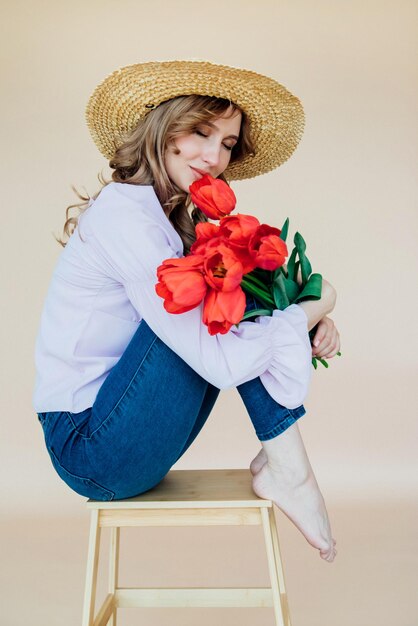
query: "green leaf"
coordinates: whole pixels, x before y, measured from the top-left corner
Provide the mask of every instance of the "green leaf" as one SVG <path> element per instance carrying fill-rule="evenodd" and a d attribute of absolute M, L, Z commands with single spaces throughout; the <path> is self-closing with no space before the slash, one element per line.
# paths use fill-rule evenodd
<path fill-rule="evenodd" d="M 255 310 L 248 311 L 244 314 L 241 320 L 242 321 L 255 316 L 271 316 L 273 311 L 273 309 L 253 309 Z"/>
<path fill-rule="evenodd" d="M 298 251 L 299 255 L 307 250 L 306 249 L 306 243 L 302 236 L 299 232 L 296 232 L 294 238 L 294 243 Z"/>
<path fill-rule="evenodd" d="M 282 265 L 271 273 L 272 281 L 271 279 L 271 284 L 272 286 L 274 282 L 281 274 L 285 280 L 287 279 L 288 275 L 288 273 L 284 266 L 285 265 Z"/>
<path fill-rule="evenodd" d="M 296 281 L 297 271 L 295 276 L 295 267 L 296 261 L 297 249 L 294 247 L 289 258 L 289 260 L 287 264 L 288 277 Z"/>
<path fill-rule="evenodd" d="M 286 303 L 287 297 L 284 296 L 283 293 L 277 285 L 273 285 L 273 292 L 275 304 L 275 308 L 283 311 L 288 305 Z"/>
<path fill-rule="evenodd" d="M 289 301 L 289 305 L 295 303 L 295 301 L 299 294 L 300 288 L 298 284 L 296 282 L 289 278 L 284 278 L 284 283 L 286 291 L 287 296 Z"/>
<path fill-rule="evenodd" d="M 287 237 L 288 233 L 289 222 L 289 218 L 286 218 L 286 219 L 281 229 L 281 231 L 280 238 L 284 241 L 286 242 Z"/>
<path fill-rule="evenodd" d="M 326 369 L 327 367 L 328 369 L 329 365 L 326 361 L 326 360 L 320 357 L 317 357 L 318 359 Z"/>
<path fill-rule="evenodd" d="M 299 272 L 300 262 L 301 261 L 296 261 L 294 268 L 294 274 L 293 279 L 296 283 L 297 281 L 297 277 Z"/>
<path fill-rule="evenodd" d="M 305 286 L 299 294 L 295 300 L 296 303 L 305 300 L 317 300 L 321 298 L 322 288 L 322 276 L 319 274 L 311 274 L 309 279 Z"/>
<path fill-rule="evenodd" d="M 316 357 L 312 357 L 312 366 L 313 364 L 315 371 L 317 368 L 317 361 Z"/>
<path fill-rule="evenodd" d="M 306 244 L 301 234 L 297 232 L 294 238 L 294 242 L 299 255 L 303 286 L 305 286 L 307 282 L 312 271 L 311 265 L 305 253 L 306 249 Z"/>
<path fill-rule="evenodd" d="M 283 274 L 279 274 L 275 280 L 273 284 L 273 295 L 276 306 L 276 308 L 280 310 L 284 310 L 289 304 L 289 300 L 286 292 L 285 281 Z"/>

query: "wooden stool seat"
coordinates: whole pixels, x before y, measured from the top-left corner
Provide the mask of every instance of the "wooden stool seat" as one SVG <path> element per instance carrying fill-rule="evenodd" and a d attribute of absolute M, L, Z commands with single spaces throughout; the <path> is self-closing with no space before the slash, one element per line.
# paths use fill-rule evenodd
<path fill-rule="evenodd" d="M 174 470 L 169 472 L 159 485 L 146 493 L 129 499 L 103 502 L 94 500 L 87 500 L 87 506 L 91 511 L 91 521 L 84 605 L 82 626 L 104 626 L 109 623 L 115 626 L 118 607 L 273 607 L 277 626 L 290 626 L 290 620 L 277 532 L 272 501 L 258 498 L 252 490 L 250 470 Z M 126 588 L 118 586 L 119 546 L 120 528 L 130 526 L 208 526 L 212 525 L 261 525 L 263 529 L 271 586 L 267 588 L 176 588 Z M 108 594 L 95 617 L 95 602 L 100 543 L 100 532 L 102 527 L 111 527 Z"/>

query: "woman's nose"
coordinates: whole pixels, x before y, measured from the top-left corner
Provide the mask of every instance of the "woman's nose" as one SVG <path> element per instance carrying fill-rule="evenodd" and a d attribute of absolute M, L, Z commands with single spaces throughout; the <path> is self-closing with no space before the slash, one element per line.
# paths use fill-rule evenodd
<path fill-rule="evenodd" d="M 219 164 L 221 151 L 221 146 L 216 144 L 206 145 L 202 152 L 202 157 L 205 162 L 212 166 L 215 166 Z"/>

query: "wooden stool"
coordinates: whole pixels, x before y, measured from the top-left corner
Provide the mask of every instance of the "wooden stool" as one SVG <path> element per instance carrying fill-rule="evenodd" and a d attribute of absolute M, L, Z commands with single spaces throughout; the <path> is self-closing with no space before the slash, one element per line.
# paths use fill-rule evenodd
<path fill-rule="evenodd" d="M 88 500 L 87 507 L 91 509 L 91 521 L 83 617 L 82 626 L 104 626 L 109 623 L 116 626 L 116 610 L 120 607 L 274 607 L 276 626 L 290 626 L 290 620 L 279 546 L 272 501 L 258 498 L 251 489 L 251 473 L 247 470 L 172 470 L 157 487 L 139 496 L 124 500 L 106 502 Z M 144 526 L 208 526 L 213 525 L 261 525 L 263 529 L 271 584 L 269 588 L 126 588 L 118 586 L 119 533 L 121 527 Z M 111 527 L 108 595 L 94 618 L 101 527 Z"/>

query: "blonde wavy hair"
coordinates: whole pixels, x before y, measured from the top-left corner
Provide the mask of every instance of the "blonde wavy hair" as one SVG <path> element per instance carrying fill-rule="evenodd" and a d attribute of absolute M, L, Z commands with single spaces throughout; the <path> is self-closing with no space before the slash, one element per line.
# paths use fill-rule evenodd
<path fill-rule="evenodd" d="M 115 152 L 114 156 L 109 162 L 110 168 L 114 170 L 110 181 L 106 181 L 102 175 L 97 176 L 102 187 L 94 196 L 80 194 L 75 187 L 71 187 L 81 201 L 68 206 L 66 210 L 66 219 L 63 229 L 63 235 L 70 237 L 77 226 L 80 215 L 85 211 L 90 200 L 97 198 L 102 188 L 111 182 L 116 182 L 140 185 L 152 185 L 165 213 L 184 243 L 184 252 L 187 253 L 195 239 L 195 226 L 198 222 L 207 221 L 206 217 L 198 208 L 194 208 L 189 215 L 188 209 L 191 203 L 190 194 L 182 190 L 169 179 L 164 162 L 164 155 L 168 145 L 172 145 L 177 137 L 193 132 L 201 124 L 221 116 L 231 106 L 230 118 L 238 110 L 242 115 L 241 127 L 238 141 L 232 149 L 230 162 L 237 162 L 250 154 L 255 155 L 254 145 L 251 138 L 250 125 L 246 113 L 228 99 L 197 95 L 189 95 L 174 98 L 164 102 L 148 113 Z M 77 216 L 69 216 L 73 208 L 78 210 Z M 64 240 L 54 237 L 63 246 L 67 245 Z M 228 182 L 222 173 L 218 178 Z"/>

